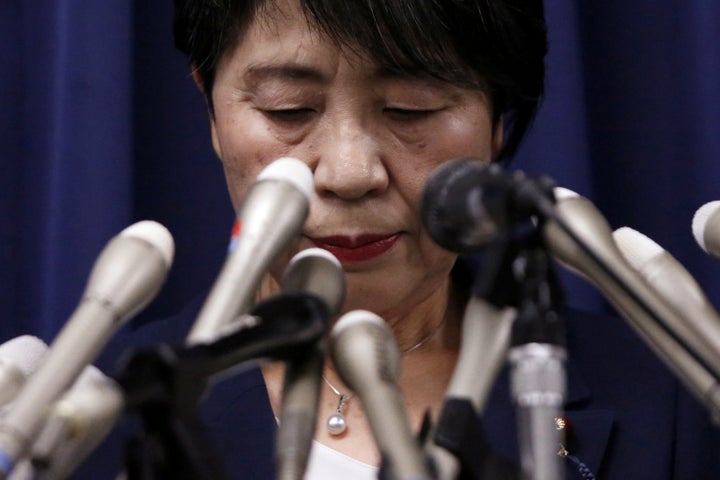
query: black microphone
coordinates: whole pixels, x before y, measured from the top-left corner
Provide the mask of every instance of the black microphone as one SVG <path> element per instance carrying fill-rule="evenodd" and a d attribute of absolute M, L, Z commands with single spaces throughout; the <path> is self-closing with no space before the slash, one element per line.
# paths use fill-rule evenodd
<path fill-rule="evenodd" d="M 698 209 L 694 215 L 692 223 L 692 229 L 693 235 L 699 245 L 704 251 L 717 259 L 720 259 L 720 201 L 713 201 L 705 204 Z"/>
<path fill-rule="evenodd" d="M 90 364 L 83 371 L 70 389 L 57 401 L 52 406 L 48 413 L 44 425 L 32 447 L 31 460 L 35 473 L 35 480 L 61 480 L 67 478 L 75 469 L 99 444 L 111 430 L 122 413 L 125 404 L 123 394 L 119 386 Z"/>
<path fill-rule="evenodd" d="M 343 382 L 358 395 L 362 403 L 364 411 L 388 472 L 392 479 L 415 480 L 431 478 L 427 463 L 419 444 L 412 434 L 397 381 L 399 377 L 401 355 L 391 330 L 382 318 L 369 311 L 357 310 L 345 314 L 336 323 L 331 333 L 331 354 L 338 373 Z"/>
<path fill-rule="evenodd" d="M 292 158 L 280 158 L 264 168 L 250 189 L 238 214 L 239 234 L 236 241 L 231 246 L 231 250 L 186 340 L 186 344 L 209 343 L 224 335 L 233 327 L 233 323 L 239 316 L 247 313 L 252 306 L 254 296 L 262 278 L 281 254 L 285 252 L 297 238 L 308 215 L 310 199 L 313 193 L 313 177 L 310 168 L 299 160 Z"/>
<path fill-rule="evenodd" d="M 0 345 L 0 407 L 14 400 L 28 377 L 38 368 L 47 350 L 47 345 L 39 338 L 29 335 L 23 335 L 7 341 Z"/>
<path fill-rule="evenodd" d="M 122 324 L 150 302 L 159 291 L 164 282 L 173 257 L 174 245 L 172 237 L 165 227 L 153 221 L 143 221 L 128 227 L 110 241 L 95 262 L 80 303 L 51 345 L 41 366 L 26 382 L 6 416 L 0 422 L 0 478 L 5 478 L 17 461 L 24 457 L 42 426 L 48 408 L 73 382 L 85 366 L 92 362 L 111 336 Z"/>
<path fill-rule="evenodd" d="M 475 158 L 461 158 L 446 162 L 433 171 L 426 184 L 421 199 L 421 213 L 423 224 L 434 241 L 443 248 L 458 253 L 478 253 L 489 245 L 507 238 L 520 226 L 531 223 L 533 216 L 542 210 L 553 209 L 552 181 L 546 177 L 529 178 L 522 171 L 508 172 L 497 164 L 489 164 Z"/>
<path fill-rule="evenodd" d="M 540 237 L 536 233 L 537 224 L 535 217 L 553 209 L 552 181 L 546 177 L 531 178 L 520 172 L 507 172 L 501 166 L 470 158 L 462 158 L 442 164 L 428 179 L 421 202 L 422 220 L 431 237 L 442 247 L 458 253 L 476 253 L 494 246 L 492 264 L 498 268 L 493 279 L 499 286 L 491 286 L 486 292 L 492 301 L 483 307 L 487 320 L 482 329 L 491 332 L 498 343 L 484 357 L 477 353 L 469 358 L 490 368 L 482 376 L 467 366 L 468 378 L 453 387 L 462 389 L 458 392 L 469 397 L 478 413 L 484 405 L 485 397 L 494 380 L 512 336 L 513 344 L 509 351 L 512 393 L 519 417 L 518 429 L 523 470 L 531 479 L 557 479 L 562 466 L 555 452 L 559 442 L 559 433 L 548 427 L 559 414 L 565 394 L 564 347 L 564 332 L 561 321 L 549 303 L 543 305 L 542 298 L 553 299 L 555 284 Z M 459 461 L 437 447 L 430 447 L 441 479 L 454 479 L 460 467 Z M 480 381 L 481 389 L 471 387 L 472 375 Z M 435 442 L 449 443 L 456 449 L 456 443 L 440 437 Z M 522 296 L 502 291 L 509 289 L 524 292 Z M 519 265 L 533 266 L 520 275 Z M 501 309 L 502 305 L 518 307 L 517 318 L 514 308 Z M 463 337 L 470 334 L 464 322 Z M 446 405 L 451 405 L 452 397 L 446 395 Z M 539 290 L 553 294 L 543 296 Z M 460 364 L 461 356 L 457 368 L 467 368 Z"/>
<path fill-rule="evenodd" d="M 278 430 L 276 442 L 276 478 L 284 480 L 302 479 L 305 472 L 316 428 L 325 348 L 322 339 L 286 363 Z M 329 252 L 316 247 L 299 252 L 290 261 L 284 272 L 280 282 L 281 288 L 284 293 L 298 292 L 313 295 L 319 298 L 327 308 L 329 317 L 334 317 L 339 313 L 343 305 L 345 296 L 345 278 L 341 263 Z"/>

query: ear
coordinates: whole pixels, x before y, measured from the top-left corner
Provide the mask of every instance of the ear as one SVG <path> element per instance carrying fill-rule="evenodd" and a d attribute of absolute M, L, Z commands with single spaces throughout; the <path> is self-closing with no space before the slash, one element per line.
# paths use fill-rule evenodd
<path fill-rule="evenodd" d="M 504 124 L 502 115 L 496 122 L 493 127 L 492 140 L 492 146 L 493 158 L 495 158 L 500 151 L 503 145 L 504 133 Z"/>
<path fill-rule="evenodd" d="M 208 104 L 208 114 L 211 130 L 211 140 L 213 148 L 218 158 L 222 158 L 220 155 L 220 150 L 214 113 Z M 197 87 L 200 91 L 205 97 L 207 103 L 207 97 L 204 84 L 200 75 L 197 68 L 193 67 L 192 70 L 192 76 L 195 83 Z"/>
<path fill-rule="evenodd" d="M 198 89 L 199 89 L 201 93 L 205 94 L 205 90 L 204 85 L 197 68 L 193 66 L 192 69 L 192 76 L 195 83 Z"/>
<path fill-rule="evenodd" d="M 210 121 L 211 133 L 211 140 L 213 148 L 218 158 L 222 159 L 219 141 L 216 123 L 213 115 L 211 113 L 209 116 Z"/>

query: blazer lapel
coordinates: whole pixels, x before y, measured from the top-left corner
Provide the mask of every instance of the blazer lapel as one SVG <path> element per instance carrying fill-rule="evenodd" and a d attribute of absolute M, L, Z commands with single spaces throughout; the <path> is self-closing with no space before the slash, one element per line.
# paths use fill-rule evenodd
<path fill-rule="evenodd" d="M 580 466 L 578 462 L 584 464 L 595 476 L 602 465 L 615 419 L 615 413 L 609 409 L 593 409 L 591 390 L 576 368 L 570 364 L 566 366 L 568 391 L 566 397 L 564 419 L 566 421 L 564 446 L 568 455 L 568 472 L 572 472 L 581 478 L 577 473 Z M 570 474 L 568 478 L 574 478 Z"/>
<path fill-rule="evenodd" d="M 593 408 L 591 390 L 578 371 L 569 362 L 566 366 L 567 384 L 567 393 L 563 417 L 567 420 L 566 441 L 564 445 L 570 456 L 567 460 L 567 479 L 583 478 L 580 472 L 582 466 L 577 461 L 586 466 L 593 474 L 597 474 L 604 460 L 615 418 L 613 410 Z M 519 455 L 517 443 L 517 429 L 515 415 L 515 408 L 512 402 L 509 386 L 509 368 L 504 368 L 497 380 L 482 419 L 489 441 L 497 452 L 519 464 Z M 547 428 L 555 428 L 552 424 Z M 558 452 L 562 448 L 558 444 Z"/>

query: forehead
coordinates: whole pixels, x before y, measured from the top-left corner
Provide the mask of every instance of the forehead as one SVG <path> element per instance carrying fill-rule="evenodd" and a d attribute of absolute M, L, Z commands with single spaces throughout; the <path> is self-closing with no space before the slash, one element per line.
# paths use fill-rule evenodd
<path fill-rule="evenodd" d="M 351 4 L 338 10 L 334 6 L 328 9 L 327 4 L 318 11 L 313 8 L 317 2 L 308 2 L 308 9 L 297 0 L 263 0 L 253 11 L 251 19 L 240 20 L 241 31 L 235 34 L 235 41 L 229 43 L 221 58 L 241 54 L 257 53 L 271 60 L 270 55 L 295 55 L 297 60 L 301 61 L 314 55 L 322 57 L 332 50 L 342 54 L 350 63 L 372 64 L 382 72 L 408 77 L 431 77 L 466 87 L 485 88 L 478 75 L 453 52 L 446 37 L 435 30 L 433 33 L 423 30 L 424 36 L 419 38 L 415 28 L 399 28 L 399 25 L 412 24 L 416 13 L 412 2 L 404 8 L 402 13 L 394 12 L 390 19 L 383 15 L 377 16 L 372 1 L 363 6 Z"/>
<path fill-rule="evenodd" d="M 341 64 L 347 65 L 355 80 L 374 78 L 399 77 L 397 73 L 383 68 L 367 53 L 356 46 L 342 45 L 310 23 L 296 2 L 285 0 L 272 8 L 261 12 L 237 40 L 235 47 L 226 52 L 218 65 L 219 74 L 226 66 L 236 76 L 241 76 L 244 84 L 250 86 L 268 79 L 308 80 L 318 84 L 329 84 L 336 76 Z"/>
<path fill-rule="evenodd" d="M 354 36 L 349 26 L 345 31 L 337 31 L 337 25 L 327 25 L 326 20 L 316 20 L 315 14 L 305 11 L 298 0 L 265 0 L 255 12 L 253 19 L 239 33 L 235 41 L 219 60 L 217 66 L 218 72 L 229 65 L 235 75 L 244 75 L 251 67 L 266 71 L 268 66 L 272 69 L 274 65 L 290 65 L 302 67 L 290 73 L 300 80 L 311 70 L 319 72 L 328 79 L 336 74 L 341 63 L 347 64 L 356 82 L 372 79 L 386 80 L 391 79 L 418 82 L 423 85 L 452 86 L 480 92 L 489 96 L 491 92 L 485 78 L 438 45 L 439 39 L 421 38 L 412 37 L 413 52 L 399 51 L 397 47 L 407 33 L 394 32 L 391 38 L 382 36 L 384 30 L 380 24 L 361 29 L 366 32 L 373 31 L 377 34 Z M 441 51 L 449 54 L 440 55 Z"/>
<path fill-rule="evenodd" d="M 236 40 L 224 54 L 219 63 L 219 68 L 228 63 L 245 65 L 268 64 L 291 61 L 299 64 L 312 63 L 327 56 L 334 48 L 329 38 L 309 23 L 297 2 L 290 0 L 268 1 L 257 10 L 255 17 L 238 35 Z"/>

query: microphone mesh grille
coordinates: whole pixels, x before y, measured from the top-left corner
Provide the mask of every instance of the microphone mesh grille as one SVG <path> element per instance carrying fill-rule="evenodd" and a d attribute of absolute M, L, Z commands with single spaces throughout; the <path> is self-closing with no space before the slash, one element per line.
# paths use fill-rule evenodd
<path fill-rule="evenodd" d="M 709 253 L 707 247 L 704 237 L 706 225 L 711 216 L 720 208 L 720 201 L 713 201 L 705 204 L 698 209 L 694 215 L 692 222 L 692 229 L 693 235 L 697 243 L 704 251 Z"/>
<path fill-rule="evenodd" d="M 0 358 L 5 359 L 11 362 L 22 371 L 25 376 L 31 375 L 38 367 L 48 348 L 46 344 L 40 339 L 31 335 L 24 335 L 12 339 L 0 345 Z"/>

